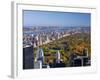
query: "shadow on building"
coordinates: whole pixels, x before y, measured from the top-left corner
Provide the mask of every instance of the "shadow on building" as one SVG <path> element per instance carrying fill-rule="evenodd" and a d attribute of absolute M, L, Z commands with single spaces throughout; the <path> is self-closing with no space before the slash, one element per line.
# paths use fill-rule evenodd
<path fill-rule="evenodd" d="M 34 67 L 34 57 L 33 50 L 33 46 L 27 46 L 23 48 L 23 69 L 33 69 Z"/>

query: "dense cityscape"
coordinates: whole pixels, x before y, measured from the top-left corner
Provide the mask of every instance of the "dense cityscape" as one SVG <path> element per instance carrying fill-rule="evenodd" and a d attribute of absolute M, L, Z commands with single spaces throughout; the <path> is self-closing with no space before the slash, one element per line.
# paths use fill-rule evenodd
<path fill-rule="evenodd" d="M 30 27 L 23 27 L 23 69 L 33 69 L 50 68 L 67 67 L 73 67 L 86 66 L 90 66 L 91 64 L 91 44 L 90 37 L 91 39 L 90 32 L 90 27 L 89 26 L 83 27 L 85 26 L 76 27 L 56 26 L 34 26 Z"/>
<path fill-rule="evenodd" d="M 72 12 L 60 11 L 50 11 L 32 10 L 23 10 L 23 49 L 23 69 L 40 69 L 49 68 L 74 67 L 80 67 L 91 66 L 91 14 L 89 13 Z"/>

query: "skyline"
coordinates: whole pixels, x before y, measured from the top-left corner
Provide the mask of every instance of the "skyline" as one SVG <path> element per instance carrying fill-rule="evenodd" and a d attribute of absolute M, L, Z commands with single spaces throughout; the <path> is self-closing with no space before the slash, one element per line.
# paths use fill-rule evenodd
<path fill-rule="evenodd" d="M 23 25 L 24 27 L 29 26 L 27 27 L 32 26 L 76 26 L 74 27 L 78 26 L 82 26 L 86 27 L 91 26 L 91 14 L 89 13 L 83 13 L 69 12 L 61 12 L 47 11 L 42 11 L 28 10 L 23 10 Z"/>

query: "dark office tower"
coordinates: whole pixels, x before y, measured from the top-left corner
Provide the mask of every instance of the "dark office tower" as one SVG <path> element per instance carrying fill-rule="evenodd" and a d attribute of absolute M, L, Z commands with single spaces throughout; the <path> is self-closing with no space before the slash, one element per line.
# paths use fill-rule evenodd
<path fill-rule="evenodd" d="M 90 66 L 91 62 L 90 64 L 90 59 L 88 53 L 88 49 L 84 49 L 83 52 L 83 66 Z"/>
<path fill-rule="evenodd" d="M 33 69 L 34 67 L 34 59 L 33 50 L 33 46 L 27 46 L 23 48 L 23 69 Z"/>
<path fill-rule="evenodd" d="M 83 58 L 81 57 L 77 58 L 76 57 L 73 61 L 73 65 L 74 67 L 83 66 Z"/>
<path fill-rule="evenodd" d="M 69 66 L 72 66 L 73 68 L 74 64 L 74 59 L 78 57 L 77 56 L 75 53 L 71 53 L 69 59 Z"/>
<path fill-rule="evenodd" d="M 84 49 L 83 52 L 83 56 L 87 56 L 88 58 L 88 49 Z"/>

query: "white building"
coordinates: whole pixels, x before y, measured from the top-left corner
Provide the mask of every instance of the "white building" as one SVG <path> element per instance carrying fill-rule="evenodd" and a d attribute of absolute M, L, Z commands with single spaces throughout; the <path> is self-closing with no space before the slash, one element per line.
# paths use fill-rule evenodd
<path fill-rule="evenodd" d="M 34 67 L 35 68 L 41 69 L 44 62 L 44 54 L 42 49 L 38 48 L 36 55 Z"/>
<path fill-rule="evenodd" d="M 61 55 L 59 51 L 56 53 L 56 62 L 59 63 L 60 63 L 61 59 Z"/>

